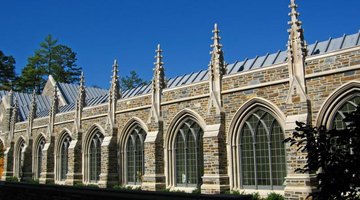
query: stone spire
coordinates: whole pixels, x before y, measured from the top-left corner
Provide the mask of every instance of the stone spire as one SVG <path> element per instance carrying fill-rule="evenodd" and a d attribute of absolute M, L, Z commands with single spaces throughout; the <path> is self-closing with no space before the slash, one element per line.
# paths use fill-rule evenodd
<path fill-rule="evenodd" d="M 49 117 L 48 134 L 49 138 L 53 133 L 53 129 L 55 120 L 55 116 L 58 111 L 59 99 L 58 100 L 57 88 L 57 84 L 55 84 L 53 91 L 51 107 L 49 113 Z"/>
<path fill-rule="evenodd" d="M 116 105 L 117 99 L 121 96 L 119 91 L 118 70 L 118 64 L 116 59 L 114 60 L 113 69 L 113 74 L 111 78 L 111 84 L 109 92 L 108 111 L 108 116 L 106 126 L 108 128 L 113 129 L 115 124 L 115 117 Z"/>
<path fill-rule="evenodd" d="M 289 35 L 288 46 L 287 44 L 288 50 L 288 60 L 287 58 L 288 63 L 290 84 L 290 88 L 289 93 L 287 98 L 287 102 L 290 103 L 292 102 L 292 95 L 300 95 L 300 101 L 303 102 L 307 99 L 306 93 L 305 72 L 304 73 L 305 67 L 305 59 L 307 55 L 307 47 L 306 43 L 304 39 L 304 32 L 302 28 L 302 22 L 298 18 L 299 14 L 297 11 L 297 5 L 295 4 L 295 0 L 290 0 L 289 8 L 291 9 L 289 15 L 291 19 L 288 23 L 290 25 L 290 29 L 288 29 Z"/>
<path fill-rule="evenodd" d="M 36 103 L 36 91 L 34 88 L 32 95 L 31 103 L 30 105 L 28 117 L 27 122 L 28 120 L 27 124 L 28 123 L 27 129 L 28 137 L 32 136 L 31 135 L 33 125 L 33 121 L 36 117 L 37 104 Z"/>
<path fill-rule="evenodd" d="M 211 108 L 215 107 L 216 111 L 217 115 L 218 114 L 223 110 L 222 107 L 221 86 L 222 88 L 222 78 L 226 71 L 223 52 L 222 50 L 222 46 L 220 43 L 221 36 L 220 38 L 219 34 L 220 30 L 218 28 L 217 24 L 214 25 L 214 31 L 213 29 L 214 36 L 212 37 L 213 43 L 211 46 L 213 48 L 211 52 L 210 51 L 211 57 L 211 59 L 209 65 L 209 74 L 210 94 L 210 98 L 209 103 L 208 112 L 210 112 Z"/>
<path fill-rule="evenodd" d="M 80 78 L 80 83 L 78 91 L 78 95 L 76 103 L 76 107 L 74 124 L 75 132 L 78 133 L 81 129 L 81 125 L 82 111 L 83 109 L 86 105 L 85 99 L 86 99 L 85 83 L 85 79 L 84 74 L 82 71 Z"/>
<path fill-rule="evenodd" d="M 162 59 L 162 52 L 163 52 L 160 47 L 160 44 L 157 45 L 156 56 L 155 55 L 156 62 L 153 64 L 155 65 L 153 78 L 152 83 L 152 102 L 151 113 L 150 118 L 151 116 L 150 122 L 152 118 L 153 120 L 154 118 L 155 122 L 159 122 L 159 120 L 163 120 L 160 118 L 162 117 L 161 110 L 161 99 L 162 91 L 166 86 L 164 73 L 164 69 Z"/>
<path fill-rule="evenodd" d="M 15 125 L 17 123 L 18 117 L 18 111 L 19 105 L 18 107 L 18 102 L 17 98 L 14 98 L 14 102 L 12 111 L 11 115 L 10 126 L 10 141 L 13 140 L 14 137 Z M 11 90 L 10 92 L 12 92 Z M 12 97 L 12 94 L 11 95 Z"/>

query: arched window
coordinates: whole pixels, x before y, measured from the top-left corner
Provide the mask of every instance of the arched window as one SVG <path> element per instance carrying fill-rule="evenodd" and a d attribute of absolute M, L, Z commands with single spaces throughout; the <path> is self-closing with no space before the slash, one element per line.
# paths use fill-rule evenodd
<path fill-rule="evenodd" d="M 92 137 L 90 141 L 89 152 L 88 151 L 89 157 L 88 155 L 89 163 L 89 168 L 88 166 L 89 172 L 89 181 L 92 182 L 98 182 L 101 171 L 101 144 L 103 140 L 104 136 L 99 132 L 96 132 Z"/>
<path fill-rule="evenodd" d="M 20 138 L 18 142 L 18 144 L 16 149 L 15 160 L 14 171 L 14 175 L 19 178 L 23 177 L 22 176 L 22 171 L 24 160 L 24 152 L 26 145 L 24 139 Z"/>
<path fill-rule="evenodd" d="M 240 161 L 241 165 L 240 182 L 242 188 L 269 189 L 282 189 L 283 187 L 284 179 L 286 175 L 285 150 L 283 142 L 284 136 L 282 129 L 275 117 L 266 110 L 258 108 L 249 114 L 246 118 L 240 129 L 240 139 L 239 143 L 240 149 Z"/>
<path fill-rule="evenodd" d="M 343 121 L 345 118 L 345 114 L 343 113 L 349 113 L 355 111 L 357 106 L 360 105 L 360 96 L 358 96 L 359 94 L 358 94 L 354 96 L 349 97 L 351 98 L 347 100 L 337 109 L 333 119 L 332 120 L 332 128 L 340 129 L 344 129 L 346 126 L 346 125 Z"/>
<path fill-rule="evenodd" d="M 142 176 L 144 175 L 144 142 L 146 135 L 144 130 L 139 126 L 135 126 L 132 130 L 127 140 L 127 148 L 126 152 L 127 164 L 127 183 L 130 184 L 136 185 L 141 184 L 142 180 Z"/>
<path fill-rule="evenodd" d="M 71 137 L 66 133 L 61 139 L 60 142 L 58 158 L 57 164 L 58 168 L 58 180 L 63 181 L 67 180 L 66 179 L 66 175 L 68 172 L 68 149 L 71 141 Z"/>
<path fill-rule="evenodd" d="M 43 153 L 42 151 L 46 142 L 45 143 L 45 138 L 42 136 L 41 136 L 38 141 L 36 148 L 35 155 L 35 161 L 36 165 L 35 170 L 36 170 L 34 176 L 35 174 L 35 179 L 39 179 L 40 178 L 40 174 L 42 170 L 42 165 Z"/>
<path fill-rule="evenodd" d="M 188 117 L 179 127 L 175 137 L 175 145 L 174 143 L 175 155 L 174 157 L 175 161 L 175 180 L 176 186 L 187 187 L 199 187 L 201 184 L 201 177 L 203 174 L 203 158 L 202 141 L 203 131 L 199 125 L 195 121 Z"/>

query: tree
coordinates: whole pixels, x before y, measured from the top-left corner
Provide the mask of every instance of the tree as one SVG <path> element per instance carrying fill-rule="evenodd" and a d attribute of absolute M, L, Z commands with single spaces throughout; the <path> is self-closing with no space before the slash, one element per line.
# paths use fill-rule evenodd
<path fill-rule="evenodd" d="M 15 59 L 11 56 L 6 56 L 0 49 L 0 90 L 8 90 L 13 89 L 14 81 L 16 80 L 15 67 Z"/>
<path fill-rule="evenodd" d="M 40 43 L 40 49 L 36 50 L 34 56 L 28 58 L 28 62 L 26 66 L 22 71 L 21 75 L 18 81 L 18 90 L 25 92 L 29 92 L 35 88 L 37 93 L 41 93 L 45 85 L 48 75 L 52 75 L 56 81 L 67 83 L 78 83 L 82 68 L 77 66 L 76 61 L 77 61 L 76 54 L 71 48 L 61 44 L 57 44 L 58 40 L 54 39 L 51 35 L 48 35 L 43 42 Z"/>
<path fill-rule="evenodd" d="M 120 87 L 122 91 L 124 91 L 135 88 L 136 87 L 148 84 L 148 82 L 140 78 L 136 72 L 137 71 L 132 70 L 131 72 L 130 70 L 130 76 L 126 76 L 121 78 L 120 83 Z"/>
<path fill-rule="evenodd" d="M 360 199 L 359 193 L 360 191 L 360 109 L 358 105 L 357 109 L 349 114 L 345 113 L 345 117 L 344 121 L 347 125 L 345 129 L 341 130 L 334 129 L 329 131 L 323 126 L 317 128 L 313 128 L 309 125 L 297 122 L 296 132 L 293 133 L 292 137 L 286 139 L 285 142 L 290 142 L 290 146 L 297 145 L 298 147 L 298 151 L 307 152 L 307 163 L 303 168 L 299 168 L 294 171 L 305 173 L 316 173 L 316 176 L 319 190 L 310 195 L 315 199 L 321 200 L 336 199 Z"/>

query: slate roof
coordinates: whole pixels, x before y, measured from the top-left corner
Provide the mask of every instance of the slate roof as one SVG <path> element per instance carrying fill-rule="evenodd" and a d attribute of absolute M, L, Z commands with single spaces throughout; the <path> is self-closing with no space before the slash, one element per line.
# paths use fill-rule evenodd
<path fill-rule="evenodd" d="M 265 67 L 286 62 L 287 56 L 287 49 L 270 54 L 269 53 L 263 56 L 257 56 L 253 58 L 247 58 L 241 61 L 237 61 L 226 66 L 227 70 L 227 75 L 234 74 Z M 313 44 L 307 46 L 309 56 L 319 55 L 343 49 L 354 47 L 360 45 L 360 32 L 349 35 L 344 35 L 338 38 L 329 38 L 328 40 L 320 42 L 317 41 Z M 192 73 L 174 77 L 167 80 L 167 88 L 174 88 L 180 86 L 198 82 L 208 80 L 208 69 Z M 78 87 L 79 86 L 75 84 L 57 83 L 58 87 L 64 98 L 67 104 L 58 108 L 60 113 L 71 111 L 75 109 Z M 86 106 L 92 106 L 101 104 L 107 102 L 108 98 L 108 90 L 94 87 L 86 87 Z M 29 110 L 29 106 L 31 102 L 31 94 L 21 93 L 13 93 L 19 102 L 20 120 L 26 120 Z M 44 117 L 48 115 L 51 102 L 50 98 L 46 96 L 37 95 L 37 117 Z M 149 84 L 140 86 L 123 92 L 122 94 L 122 98 L 127 98 L 150 93 L 151 89 L 151 83 Z M 0 91 L 0 103 L 2 97 L 8 93 L 7 91 Z"/>

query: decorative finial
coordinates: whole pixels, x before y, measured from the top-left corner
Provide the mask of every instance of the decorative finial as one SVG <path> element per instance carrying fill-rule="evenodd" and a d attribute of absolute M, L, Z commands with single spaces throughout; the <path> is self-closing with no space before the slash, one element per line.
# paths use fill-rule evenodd
<path fill-rule="evenodd" d="M 295 4 L 295 0 L 290 0 L 290 6 L 289 4 L 290 11 L 289 15 L 291 20 L 287 23 L 291 26 L 288 30 L 289 36 L 287 47 L 288 48 L 287 55 L 287 59 L 289 70 L 289 75 L 290 87 L 289 92 L 287 98 L 287 103 L 292 103 L 292 95 L 300 95 L 300 101 L 304 102 L 308 99 L 306 92 L 305 71 L 304 73 L 305 67 L 305 59 L 307 55 L 307 46 L 306 42 L 304 38 L 304 31 L 302 28 L 302 22 L 298 18 L 299 14 L 297 11 L 297 5 Z"/>
<path fill-rule="evenodd" d="M 117 59 L 115 59 L 113 65 L 113 71 L 112 69 L 113 74 L 111 78 L 110 98 L 113 98 L 114 100 L 118 99 L 119 95 L 120 97 L 119 91 L 118 70 L 118 66 Z"/>
<path fill-rule="evenodd" d="M 80 88 L 83 88 L 85 83 L 85 80 L 84 73 L 82 70 L 80 78 Z"/>
<path fill-rule="evenodd" d="M 157 49 L 155 50 L 156 54 L 155 58 L 156 60 L 155 64 L 154 62 L 155 67 L 154 69 L 153 86 L 154 84 L 153 88 L 156 89 L 157 87 L 161 88 L 161 89 L 165 88 L 166 85 L 165 84 L 164 71 L 162 59 L 163 58 L 162 54 L 163 50 L 161 48 L 159 43 L 157 46 Z M 158 86 L 157 85 L 158 83 Z"/>

